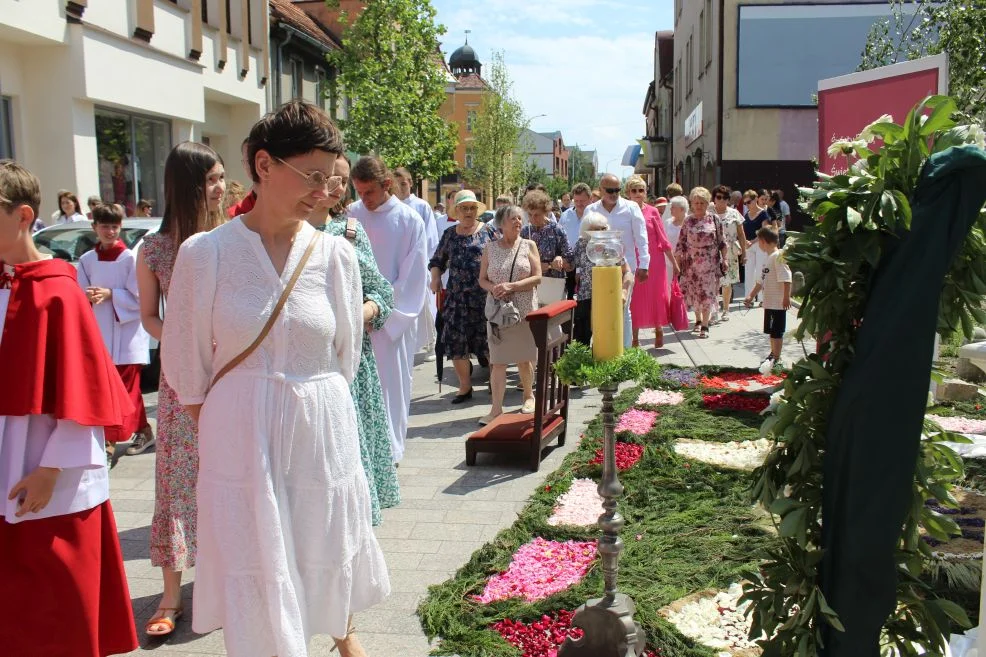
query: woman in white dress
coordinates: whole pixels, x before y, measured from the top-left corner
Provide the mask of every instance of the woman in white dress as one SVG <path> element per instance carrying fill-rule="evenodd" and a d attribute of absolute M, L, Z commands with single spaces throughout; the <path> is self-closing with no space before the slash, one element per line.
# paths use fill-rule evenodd
<path fill-rule="evenodd" d="M 369 489 L 360 459 L 355 410 L 349 388 L 359 361 L 364 320 L 361 281 L 355 251 L 345 239 L 323 235 L 305 220 L 341 181 L 331 173 L 343 146 L 340 134 L 325 113 L 311 105 L 297 100 L 260 120 L 250 132 L 248 153 L 257 199 L 254 209 L 211 232 L 193 236 L 181 247 L 172 277 L 161 361 L 169 381 L 199 426 L 198 565 L 194 594 L 193 630 L 202 634 L 223 626 L 226 651 L 232 657 L 307 657 L 309 639 L 316 634 L 334 635 L 343 657 L 365 656 L 347 621 L 352 615 L 381 601 L 391 589 L 383 555 L 372 531 Z M 270 331 L 256 349 L 218 381 L 213 381 L 259 337 L 297 269 L 301 274 Z"/>
<path fill-rule="evenodd" d="M 664 221 L 665 232 L 673 249 L 676 247 L 683 224 L 689 208 L 688 199 L 684 196 L 679 195 L 671 198 L 667 207 L 668 216 Z M 673 273 L 673 268 L 670 262 L 666 262 L 667 279 L 669 284 L 674 280 Z"/>
<path fill-rule="evenodd" d="M 726 258 L 727 270 L 721 281 L 722 306 L 720 320 L 724 322 L 729 320 L 730 306 L 732 298 L 732 286 L 740 282 L 740 267 L 743 263 L 747 248 L 747 243 L 743 228 L 744 217 L 728 204 L 732 195 L 732 190 L 724 185 L 718 185 L 713 190 L 713 206 L 712 210 L 719 218 L 722 225 L 723 235 L 727 245 L 727 253 Z"/>

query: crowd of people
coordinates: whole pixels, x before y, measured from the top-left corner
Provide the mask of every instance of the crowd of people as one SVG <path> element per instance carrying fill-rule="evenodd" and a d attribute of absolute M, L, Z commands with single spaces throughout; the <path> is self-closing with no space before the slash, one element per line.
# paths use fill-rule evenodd
<path fill-rule="evenodd" d="M 498 197 L 492 212 L 469 190 L 455 190 L 434 210 L 412 193 L 412 174 L 371 155 L 349 163 L 339 130 L 321 109 L 297 100 L 260 119 L 243 143 L 242 164 L 252 184 L 229 201 L 224 160 L 206 145 L 186 141 L 174 147 L 165 163 L 163 217 L 158 231 L 148 234 L 135 255 L 120 239 L 125 209 L 90 198 L 88 217 L 71 192 L 59 192 L 59 221 L 91 221 L 99 242 L 77 268 L 42 255 L 32 241 L 40 205 L 40 182 L 17 162 L 0 161 L 0 362 L 23 374 L 17 386 L 0 380 L 0 489 L 10 492 L 0 516 L 0 579 L 14 586 L 0 605 L 7 617 L 29 608 L 27 624 L 0 626 L 0 643 L 18 655 L 67 654 L 96 657 L 134 650 L 137 636 L 109 496 L 106 446 L 129 439 L 137 452 L 156 442 L 155 505 L 150 534 L 150 559 L 162 574 L 162 596 L 143 633 L 166 637 L 182 617 L 181 574 L 197 565 L 192 626 L 200 634 L 222 627 L 229 655 L 303 655 L 313 634 L 331 635 L 343 657 L 364 655 L 350 622 L 353 614 L 379 603 L 390 591 L 387 567 L 372 528 L 401 500 L 397 476 L 407 432 L 414 355 L 422 349 L 452 361 L 458 382 L 451 404 L 473 401 L 473 362 L 489 370 L 491 400 L 481 425 L 504 413 L 507 368 L 517 366 L 523 394 L 522 413 L 533 413 L 536 346 L 523 318 L 537 307 L 568 297 L 576 300 L 575 338 L 591 343 L 592 266 L 586 251 L 594 231 L 620 230 L 625 248 L 622 285 L 626 345 L 639 345 L 641 329 L 654 329 L 658 348 L 671 318 L 671 283 L 679 281 L 700 337 L 707 337 L 716 312 L 726 322 L 741 268 L 759 257 L 764 273 L 744 300 L 749 304 L 763 290 L 772 350 L 784 331 L 782 310 L 790 301 L 790 275 L 778 250 L 785 219 L 777 194 L 746 192 L 741 215 L 729 187 L 694 188 L 687 199 L 677 185 L 651 206 L 643 178 L 603 175 L 597 192 L 580 183 L 556 203 L 537 185 L 520 198 Z M 150 337 L 161 342 L 157 437 L 150 434 L 139 386 Z"/>

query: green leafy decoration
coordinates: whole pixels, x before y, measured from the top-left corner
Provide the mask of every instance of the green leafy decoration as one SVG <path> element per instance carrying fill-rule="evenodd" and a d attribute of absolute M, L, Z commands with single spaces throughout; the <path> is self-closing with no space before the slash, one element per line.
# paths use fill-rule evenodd
<path fill-rule="evenodd" d="M 614 386 L 627 381 L 639 381 L 648 386 L 648 382 L 654 382 L 660 377 L 660 364 L 644 350 L 637 348 L 626 350 L 620 357 L 606 361 L 594 361 L 591 348 L 577 341 L 574 341 L 568 345 L 564 354 L 555 364 L 555 370 L 560 380 L 567 385 L 589 385 L 593 387 Z"/>
<path fill-rule="evenodd" d="M 900 125 L 883 116 L 854 139 L 833 143 L 830 154 L 848 159 L 849 173 L 832 176 L 820 174 L 813 187 L 802 189 L 803 207 L 816 221 L 801 234 L 789 235 L 786 261 L 804 276 L 796 339 L 819 339 L 821 349 L 794 364 L 775 412 L 764 421 L 760 433 L 774 441 L 774 447 L 752 478 L 752 498 L 772 513 L 781 542 L 758 572 L 749 572 L 744 598 L 752 602 L 753 627 L 750 638 L 759 639 L 766 655 L 818 655 L 825 623 L 841 631 L 842 626 L 818 586 L 818 568 L 821 558 L 823 460 L 828 417 L 845 373 L 854 360 L 854 347 L 874 274 L 887 250 L 911 227 L 910 199 L 928 157 L 951 147 L 982 146 L 979 125 L 959 125 L 956 102 L 950 97 L 932 96 L 919 103 Z M 926 499 L 936 498 L 942 506 L 956 506 L 948 488 L 963 479 L 963 462 L 944 442 L 963 440 L 928 423 L 925 428 L 915 472 L 912 503 L 897 552 L 898 606 L 883 628 L 883 649 L 896 649 L 900 655 L 913 655 L 917 645 L 932 653 L 941 652 L 953 627 L 967 627 L 970 622 L 961 608 L 939 597 L 921 575 L 933 556 L 921 533 L 944 540 L 958 533 L 955 523 L 925 506 Z M 986 215 L 982 212 L 945 280 L 940 307 L 938 330 L 945 338 L 960 328 L 970 337 L 974 321 L 983 314 L 981 303 L 986 291 L 986 260 L 983 256 Z M 882 146 L 868 146 L 875 137 L 882 138 Z"/>

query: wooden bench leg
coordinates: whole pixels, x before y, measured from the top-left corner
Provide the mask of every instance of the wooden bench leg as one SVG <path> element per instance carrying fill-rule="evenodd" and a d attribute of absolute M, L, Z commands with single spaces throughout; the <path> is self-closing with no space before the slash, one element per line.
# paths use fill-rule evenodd
<path fill-rule="evenodd" d="M 476 455 L 477 451 L 476 448 L 467 441 L 466 446 L 466 466 L 475 466 L 476 462 Z"/>

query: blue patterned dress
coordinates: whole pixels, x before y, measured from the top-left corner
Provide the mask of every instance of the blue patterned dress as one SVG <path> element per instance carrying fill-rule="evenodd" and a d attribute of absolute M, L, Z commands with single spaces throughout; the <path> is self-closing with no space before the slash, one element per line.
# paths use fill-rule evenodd
<path fill-rule="evenodd" d="M 450 359 L 468 359 L 472 353 L 482 360 L 490 357 L 486 329 L 485 307 L 487 292 L 479 286 L 479 275 L 481 258 L 485 245 L 498 239 L 498 234 L 492 226 L 483 223 L 476 233 L 469 235 L 459 235 L 454 226 L 446 229 L 428 266 L 449 274 L 442 314 L 444 325 L 439 339 L 444 349 L 444 357 Z"/>
<path fill-rule="evenodd" d="M 364 333 L 360 363 L 350 389 L 355 404 L 361 456 L 371 495 L 372 524 L 377 527 L 382 522 L 381 509 L 397 506 L 401 500 L 396 468 L 393 461 L 386 410 L 384 406 L 380 380 L 369 333 Z M 380 330 L 392 311 L 394 302 L 392 285 L 380 274 L 365 231 L 357 221 L 354 245 L 360 269 L 364 300 L 374 301 L 380 310 L 372 325 L 373 330 Z M 343 237 L 348 219 L 343 216 L 329 222 L 319 229 L 331 235 Z"/>

